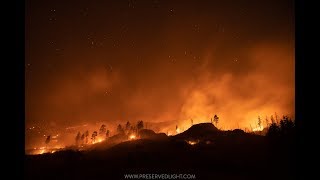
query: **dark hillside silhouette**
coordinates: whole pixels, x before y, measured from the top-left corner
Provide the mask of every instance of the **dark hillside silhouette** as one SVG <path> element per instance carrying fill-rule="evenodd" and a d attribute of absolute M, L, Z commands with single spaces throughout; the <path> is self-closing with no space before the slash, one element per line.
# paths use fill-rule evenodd
<path fill-rule="evenodd" d="M 184 132 L 174 136 L 168 136 L 163 133 L 157 133 L 148 129 L 141 129 L 139 132 L 142 139 L 132 140 L 128 140 L 128 136 L 124 133 L 120 133 L 110 137 L 104 142 L 95 144 L 87 150 L 82 152 L 74 150 L 66 150 L 52 154 L 47 154 L 32 156 L 26 156 L 26 175 L 27 179 L 95 179 L 105 177 L 108 179 L 123 179 L 123 174 L 131 172 L 136 173 L 175 173 L 179 172 L 196 174 L 197 179 L 273 179 L 292 179 L 294 175 L 293 171 L 294 163 L 291 158 L 294 154 L 292 143 L 272 143 L 275 141 L 272 137 L 281 136 L 285 134 L 287 138 L 293 138 L 286 133 L 281 133 L 282 127 L 287 133 L 292 131 L 287 129 L 293 126 L 284 119 L 281 125 L 270 125 L 269 136 L 263 136 L 250 133 L 246 133 L 240 129 L 225 131 L 218 130 L 212 123 L 203 123 L 194 125 Z M 263 169 L 271 169 L 267 173 L 263 173 Z M 273 136 L 273 132 L 276 132 L 276 136 Z"/>

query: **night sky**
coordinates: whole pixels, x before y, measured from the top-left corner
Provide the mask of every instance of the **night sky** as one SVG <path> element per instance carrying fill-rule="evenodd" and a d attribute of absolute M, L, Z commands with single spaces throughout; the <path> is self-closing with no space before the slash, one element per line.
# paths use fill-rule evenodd
<path fill-rule="evenodd" d="M 293 1 L 280 0 L 241 0 L 237 1 L 169 0 L 123 0 L 101 1 L 96 0 L 58 1 L 26 0 L 25 33 L 25 59 L 26 127 L 37 125 L 64 126 L 100 122 L 121 123 L 140 120 L 151 122 L 169 121 L 182 122 L 192 118 L 197 122 L 206 121 L 215 114 L 219 114 L 221 127 L 247 127 L 256 120 L 258 115 L 264 118 L 276 112 L 280 115 L 287 114 L 294 117 L 294 10 Z"/>

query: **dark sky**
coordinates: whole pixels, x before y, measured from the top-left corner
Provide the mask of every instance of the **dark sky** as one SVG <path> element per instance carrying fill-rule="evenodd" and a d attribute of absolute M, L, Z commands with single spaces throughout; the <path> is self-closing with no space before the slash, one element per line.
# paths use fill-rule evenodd
<path fill-rule="evenodd" d="M 221 115 L 221 126 L 248 126 L 257 115 L 265 116 L 275 112 L 294 116 L 294 12 L 293 1 L 263 0 L 214 1 L 192 0 L 136 0 L 114 0 L 108 1 L 96 0 L 58 1 L 28 0 L 26 4 L 26 37 L 25 41 L 26 87 L 26 125 L 72 125 L 81 123 L 101 121 L 121 123 L 141 119 L 147 121 L 181 121 L 192 118 L 199 122 L 216 114 Z"/>

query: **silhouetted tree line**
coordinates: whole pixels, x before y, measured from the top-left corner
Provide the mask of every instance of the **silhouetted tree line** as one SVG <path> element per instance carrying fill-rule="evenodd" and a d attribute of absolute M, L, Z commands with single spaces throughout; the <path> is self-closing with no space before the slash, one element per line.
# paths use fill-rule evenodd
<path fill-rule="evenodd" d="M 91 142 L 94 143 L 96 142 L 96 137 L 98 136 L 104 139 L 108 138 L 110 136 L 110 132 L 106 127 L 106 125 L 102 124 L 99 130 L 99 134 L 98 131 L 93 131 L 93 133 L 91 135 Z M 75 141 L 77 146 L 87 144 L 89 143 L 88 137 L 89 139 L 89 132 L 87 129 L 82 135 L 79 131 L 77 134 L 75 138 Z"/>
<path fill-rule="evenodd" d="M 267 132 L 266 136 L 272 138 L 285 138 L 294 136 L 295 132 L 295 124 L 293 120 L 287 116 L 283 116 L 279 123 L 277 123 L 272 119 L 271 118 L 272 122 L 269 127 Z"/>
<path fill-rule="evenodd" d="M 133 125 L 128 121 L 123 127 L 120 123 L 117 127 L 117 133 L 119 134 L 123 134 L 127 135 L 132 134 L 138 134 L 139 130 L 143 129 L 144 127 L 144 123 L 141 119 L 140 121 L 138 121 L 136 125 Z"/>
<path fill-rule="evenodd" d="M 123 127 L 120 123 L 117 127 L 117 133 L 120 134 L 126 134 L 124 135 L 134 134 L 138 135 L 139 130 L 143 129 L 144 127 L 144 122 L 140 120 L 141 121 L 138 121 L 136 125 L 133 125 L 128 121 Z M 110 137 L 110 130 L 107 129 L 106 125 L 102 124 L 99 130 L 100 131 L 93 131 L 93 133 L 91 135 L 91 142 L 94 143 L 96 142 L 96 138 L 98 137 L 104 139 L 106 139 Z M 75 138 L 76 145 L 78 146 L 86 144 L 88 144 L 89 131 L 87 130 L 86 132 L 82 134 L 79 131 L 77 134 Z M 46 141 L 46 143 L 47 145 L 50 141 L 50 137 L 48 137 Z"/>

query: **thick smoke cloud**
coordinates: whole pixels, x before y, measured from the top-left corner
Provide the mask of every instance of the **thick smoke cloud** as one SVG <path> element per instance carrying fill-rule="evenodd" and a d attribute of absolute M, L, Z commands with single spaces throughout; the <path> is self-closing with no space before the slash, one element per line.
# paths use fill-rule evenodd
<path fill-rule="evenodd" d="M 68 127 L 87 124 L 82 131 L 97 129 L 104 122 L 113 132 L 117 124 L 129 121 L 135 123 L 139 120 L 143 120 L 152 128 L 158 131 L 174 132 L 176 124 L 184 130 L 190 126 L 190 119 L 194 119 L 194 123 L 207 122 L 216 114 L 220 117 L 219 128 L 226 129 L 255 127 L 259 115 L 262 119 L 273 114 L 294 116 L 294 17 L 292 2 L 282 1 L 245 1 L 212 3 L 212 1 L 193 2 L 189 1 L 183 5 L 172 2 L 160 2 L 155 5 L 150 1 L 138 1 L 134 9 L 117 1 L 103 5 L 79 1 L 76 6 L 63 3 L 51 4 L 33 1 L 27 4 L 26 23 L 26 127 L 39 126 L 47 129 L 54 128 L 63 130 Z M 57 20 L 49 22 L 49 18 Z"/>
<path fill-rule="evenodd" d="M 262 117 L 269 116 L 275 113 L 294 115 L 294 48 L 288 44 L 265 43 L 256 45 L 248 50 L 248 60 L 234 59 L 235 66 L 248 66 L 245 71 L 238 72 L 227 69 L 219 69 L 219 63 L 223 66 L 223 61 L 217 63 L 215 55 L 204 55 L 205 58 L 189 77 L 184 71 L 168 70 L 156 67 L 147 73 L 143 80 L 137 79 L 113 68 L 109 67 L 98 68 L 88 71 L 78 70 L 70 72 L 50 88 L 43 99 L 46 109 L 38 112 L 39 114 L 53 120 L 58 119 L 80 123 L 103 121 L 115 121 L 122 123 L 141 119 L 152 122 L 189 120 L 191 118 L 199 122 L 209 121 L 214 114 L 221 116 L 221 127 L 230 128 L 239 127 L 248 127 L 251 122 L 252 125 L 259 115 Z M 136 81 L 136 83 L 127 83 L 130 81 Z"/>
<path fill-rule="evenodd" d="M 247 63 L 251 63 L 251 68 L 241 73 L 234 73 L 229 71 L 219 72 L 218 73 L 212 72 L 205 67 L 200 70 L 202 73 L 197 81 L 192 82 L 192 87 L 185 99 L 186 99 L 181 109 L 181 119 L 192 119 L 199 122 L 209 121 L 217 113 L 220 117 L 220 126 L 227 129 L 240 127 L 241 128 L 249 128 L 251 125 L 255 127 L 259 116 L 264 120 L 267 115 L 270 121 L 270 115 L 275 116 L 275 112 L 281 115 L 288 115 L 294 118 L 294 50 L 292 45 L 275 43 L 258 44 L 250 49 L 247 53 L 249 54 Z M 236 59 L 235 62 L 241 64 L 241 59 Z"/>

